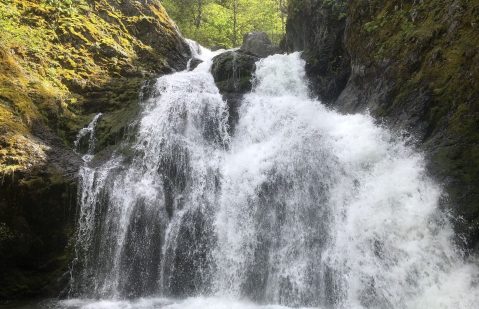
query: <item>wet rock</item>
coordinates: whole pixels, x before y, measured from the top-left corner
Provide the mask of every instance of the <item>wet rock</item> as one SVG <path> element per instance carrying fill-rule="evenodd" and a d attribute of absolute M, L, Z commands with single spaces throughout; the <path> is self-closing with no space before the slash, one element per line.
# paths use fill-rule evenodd
<path fill-rule="evenodd" d="M 221 92 L 236 92 L 243 93 L 251 90 L 252 86 L 251 79 L 256 67 L 255 63 L 260 59 L 258 57 L 243 53 L 244 52 L 228 51 L 230 52 L 223 53 L 217 56 L 213 59 L 213 64 L 211 70 L 213 76 L 216 84 Z"/>
<path fill-rule="evenodd" d="M 327 102 L 332 102 L 337 98 L 346 85 L 350 75 L 351 69 L 350 58 L 346 50 L 344 43 L 344 33 L 346 25 L 346 20 L 345 16 L 346 8 L 341 5 L 344 0 L 338 1 L 334 4 L 330 1 L 312 0 L 307 3 L 297 2 L 293 3 L 290 7 L 290 14 L 287 24 L 287 32 L 284 40 L 282 43 L 284 49 L 290 52 L 297 51 L 303 51 L 303 57 L 307 63 L 306 68 L 307 74 L 310 79 L 313 93 L 317 94 L 322 101 Z"/>
<path fill-rule="evenodd" d="M 217 86 L 226 101 L 227 101 L 229 109 L 229 119 L 230 133 L 234 133 L 234 127 L 238 120 L 238 111 L 243 95 L 252 89 L 252 83 L 253 75 L 256 69 L 255 63 L 260 59 L 258 57 L 239 51 L 228 51 L 217 56 L 213 59 L 213 63 L 211 71 Z"/>
<path fill-rule="evenodd" d="M 201 60 L 196 58 L 192 58 L 194 59 L 191 59 L 189 65 L 189 69 L 190 71 L 196 69 L 194 68 L 198 68 L 196 67 L 204 61 Z"/>
<path fill-rule="evenodd" d="M 7 21 L 13 32 L 12 37 L 22 37 L 21 41 L 2 38 L 0 49 L 0 157 L 0 199 L 0 299 L 57 296 L 66 283 L 57 280 L 67 270 L 71 257 L 71 246 L 76 218 L 76 177 L 82 161 L 72 148 L 77 133 L 99 112 L 104 114 L 96 132 L 97 150 L 112 153 L 125 138 L 134 125 L 134 119 L 139 111 L 139 97 L 146 80 L 162 74 L 185 69 L 191 55 L 187 44 L 181 37 L 158 0 L 124 1 L 103 0 L 83 2 L 82 8 L 63 11 L 61 1 L 56 5 L 40 5 L 36 2 L 13 0 L 8 3 L 0 3 L 0 10 L 12 12 L 12 16 L 23 16 Z"/>
<path fill-rule="evenodd" d="M 223 49 L 224 50 L 228 49 L 227 48 L 226 46 L 221 45 L 217 45 L 210 48 L 212 51 L 218 51 Z"/>
<path fill-rule="evenodd" d="M 240 49 L 242 52 L 250 54 L 262 58 L 264 58 L 274 54 L 280 53 L 281 49 L 277 46 L 273 45 L 270 39 L 266 33 L 262 32 L 252 32 L 245 35 L 243 39 L 243 44 Z"/>

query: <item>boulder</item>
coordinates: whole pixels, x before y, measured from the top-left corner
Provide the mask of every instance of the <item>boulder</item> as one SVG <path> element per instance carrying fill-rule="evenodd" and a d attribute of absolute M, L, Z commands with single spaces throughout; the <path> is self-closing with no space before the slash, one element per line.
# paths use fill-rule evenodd
<path fill-rule="evenodd" d="M 213 63 L 211 71 L 215 81 L 221 93 L 222 92 L 239 92 L 244 93 L 250 91 L 252 87 L 251 79 L 256 67 L 255 63 L 260 59 L 258 57 L 240 52 L 234 51 L 228 51 L 217 56 L 213 59 Z"/>
<path fill-rule="evenodd" d="M 265 32 L 252 32 L 245 35 L 243 40 L 243 44 L 240 49 L 242 52 L 254 55 L 261 58 L 264 58 L 274 54 L 281 53 L 281 49 L 277 46 L 273 45 L 273 44 L 268 36 Z"/>
<path fill-rule="evenodd" d="M 230 133 L 234 133 L 234 127 L 238 120 L 238 111 L 243 95 L 252 90 L 252 80 L 256 67 L 255 63 L 260 59 L 258 57 L 245 53 L 241 51 L 230 51 L 220 54 L 213 59 L 213 63 L 211 71 L 217 86 L 227 103 L 229 108 L 229 117 Z"/>

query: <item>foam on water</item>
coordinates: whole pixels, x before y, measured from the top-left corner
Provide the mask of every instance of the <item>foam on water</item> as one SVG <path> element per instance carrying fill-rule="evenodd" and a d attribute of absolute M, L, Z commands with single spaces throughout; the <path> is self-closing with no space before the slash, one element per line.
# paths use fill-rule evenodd
<path fill-rule="evenodd" d="M 56 303 L 52 306 L 61 306 L 61 308 L 70 309 L 153 309 L 196 309 L 200 308 L 217 309 L 283 309 L 287 307 L 276 305 L 259 305 L 246 301 L 231 300 L 226 298 L 212 297 L 207 298 L 203 297 L 196 297 L 194 298 L 188 298 L 184 300 L 178 300 L 163 298 L 142 298 L 134 300 L 101 300 L 73 299 L 67 300 Z M 51 306 L 51 304 L 46 304 L 45 307 Z"/>

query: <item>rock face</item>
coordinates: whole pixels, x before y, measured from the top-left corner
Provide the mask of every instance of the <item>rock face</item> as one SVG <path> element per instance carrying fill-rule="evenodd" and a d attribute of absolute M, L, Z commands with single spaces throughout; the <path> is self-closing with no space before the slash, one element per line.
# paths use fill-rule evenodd
<path fill-rule="evenodd" d="M 341 0 L 335 2 L 327 1 L 305 1 L 301 4 L 297 1 L 292 3 L 290 10 L 290 16 L 287 22 L 287 35 L 282 43 L 285 49 L 291 51 L 304 51 L 303 56 L 307 62 L 306 70 L 311 82 L 315 85 L 314 89 L 321 99 L 325 101 L 331 101 L 337 98 L 347 83 L 351 71 L 350 58 L 344 45 L 344 34 L 346 26 L 345 9 L 345 1 Z"/>
<path fill-rule="evenodd" d="M 61 1 L 39 1 L 7 0 L 0 3 L 0 158 L 0 258 L 0 300 L 21 297 L 56 294 L 61 283 L 58 279 L 65 270 L 70 257 L 70 239 L 74 230 L 76 206 L 76 175 L 82 159 L 73 151 L 73 142 L 78 131 L 88 123 L 96 113 L 103 113 L 97 132 L 98 149 L 113 147 L 120 140 L 139 109 L 138 102 L 139 93 L 144 81 L 157 75 L 185 68 L 191 52 L 159 2 L 155 0 L 129 1 L 106 0 L 92 1 L 77 1 L 71 6 Z"/>
<path fill-rule="evenodd" d="M 457 232 L 466 239 L 466 247 L 479 250 L 479 53 L 477 47 L 479 43 L 479 1 L 445 1 L 434 0 L 412 1 L 343 1 L 310 0 L 291 2 L 287 31 L 284 47 L 290 51 L 304 49 L 313 89 L 324 102 L 344 112 L 359 112 L 367 110 L 380 121 L 385 123 L 395 130 L 404 130 L 413 136 L 419 149 L 426 152 L 429 172 L 445 187 L 448 194 L 443 206 L 451 210 L 459 220 L 454 221 Z"/>
<path fill-rule="evenodd" d="M 245 35 L 243 39 L 243 44 L 240 49 L 242 52 L 246 53 L 262 58 L 275 54 L 280 53 L 281 49 L 277 46 L 273 45 L 270 39 L 266 33 L 262 32 L 252 32 Z"/>

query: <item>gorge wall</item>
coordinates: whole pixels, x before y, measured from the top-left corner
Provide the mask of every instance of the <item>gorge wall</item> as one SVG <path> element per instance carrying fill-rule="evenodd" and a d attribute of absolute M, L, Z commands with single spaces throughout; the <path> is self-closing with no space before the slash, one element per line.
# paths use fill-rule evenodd
<path fill-rule="evenodd" d="M 188 47 L 169 18 L 159 1 L 98 0 L 94 1 L 1 0 L 0 5 L 0 231 L 0 299 L 29 297 L 57 292 L 64 282 L 59 279 L 66 269 L 71 256 L 72 245 L 68 243 L 73 232 L 76 207 L 76 176 L 82 159 L 73 150 L 75 137 L 79 130 L 91 121 L 95 114 L 102 112 L 103 116 L 98 126 L 97 145 L 106 152 L 115 145 L 138 110 L 138 93 L 143 83 L 149 78 L 185 68 L 190 52 Z"/>
<path fill-rule="evenodd" d="M 428 171 L 445 187 L 448 194 L 444 199 L 444 208 L 451 211 L 460 243 L 477 252 L 479 244 L 479 51 L 479 0 L 448 1 L 428 0 L 417 1 L 409 0 L 354 0 L 350 1 L 310 0 L 294 0 L 290 3 L 286 37 L 283 43 L 285 50 L 303 50 L 312 89 L 324 102 L 344 113 L 369 111 L 377 120 L 408 136 L 428 156 Z"/>

